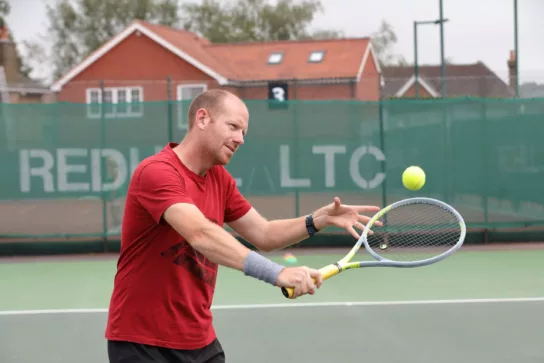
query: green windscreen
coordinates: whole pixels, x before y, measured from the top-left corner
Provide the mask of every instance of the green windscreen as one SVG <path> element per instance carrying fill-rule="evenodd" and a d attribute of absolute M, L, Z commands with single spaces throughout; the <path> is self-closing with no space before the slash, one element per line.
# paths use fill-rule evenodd
<path fill-rule="evenodd" d="M 413 196 L 431 196 L 451 204 L 459 210 L 469 226 L 496 228 L 541 224 L 544 220 L 544 145 L 541 140 L 544 132 L 544 99 L 461 99 L 443 100 L 391 100 L 379 102 L 337 101 L 290 101 L 279 105 L 265 100 L 246 101 L 250 114 L 249 129 L 245 142 L 227 167 L 238 182 L 240 190 L 266 218 L 284 218 L 308 213 L 338 196 L 346 203 L 382 205 Z M 179 142 L 185 134 L 187 103 L 165 101 L 125 105 L 93 105 L 62 103 L 44 104 L 2 104 L 0 111 L 0 161 L 3 167 L 0 183 L 0 234 L 5 237 L 100 236 L 118 234 L 126 190 L 133 170 L 142 159 L 160 150 L 170 141 Z M 403 188 L 400 175 L 409 165 L 419 165 L 425 170 L 428 180 L 422 190 L 413 193 Z"/>

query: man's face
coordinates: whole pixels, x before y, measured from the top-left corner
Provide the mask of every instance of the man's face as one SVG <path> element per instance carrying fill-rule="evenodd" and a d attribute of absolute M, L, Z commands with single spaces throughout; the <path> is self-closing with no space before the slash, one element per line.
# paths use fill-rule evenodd
<path fill-rule="evenodd" d="M 240 145 L 244 144 L 244 138 L 247 132 L 249 115 L 246 106 L 240 100 L 232 98 L 223 99 L 224 104 L 213 114 L 208 116 L 212 119 L 206 127 L 204 131 L 204 143 L 208 152 L 212 158 L 214 164 L 225 165 L 229 163 L 231 158 Z"/>

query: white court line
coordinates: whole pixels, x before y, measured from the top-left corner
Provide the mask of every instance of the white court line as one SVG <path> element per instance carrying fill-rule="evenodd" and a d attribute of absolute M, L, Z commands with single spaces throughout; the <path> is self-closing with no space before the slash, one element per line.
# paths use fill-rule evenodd
<path fill-rule="evenodd" d="M 212 306 L 212 310 L 239 310 L 250 309 L 308 307 L 338 307 L 361 306 L 376 306 L 399 305 L 414 305 L 437 304 L 497 303 L 526 302 L 544 302 L 544 297 L 535 297 L 531 298 L 500 298 L 478 299 L 463 299 L 441 300 L 423 300 L 389 301 L 349 302 L 334 302 L 312 303 L 289 303 L 267 304 L 251 304 L 229 305 L 222 305 Z M 92 308 L 90 309 L 56 309 L 34 310 L 22 310 L 0 311 L 0 316 L 5 315 L 27 315 L 50 314 L 74 314 L 107 313 L 108 309 L 104 308 Z"/>

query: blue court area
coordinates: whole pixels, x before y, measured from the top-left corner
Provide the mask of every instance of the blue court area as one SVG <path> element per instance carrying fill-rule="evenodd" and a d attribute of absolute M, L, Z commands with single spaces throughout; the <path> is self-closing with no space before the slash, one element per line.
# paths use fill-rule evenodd
<path fill-rule="evenodd" d="M 481 363 L 543 362 L 544 311 L 544 251 L 539 249 L 475 250 L 464 248 L 452 257 L 436 265 L 411 270 L 384 268 L 349 271 L 327 281 L 317 294 L 292 301 L 284 298 L 278 289 L 246 277 L 236 271 L 221 268 L 214 307 L 215 327 L 227 354 L 227 361 L 236 363 L 275 362 L 283 363 L 349 361 L 391 363 L 395 362 L 440 363 L 476 362 Z M 62 363 L 67 362 L 98 363 L 107 362 L 104 335 L 107 307 L 116 260 L 114 255 L 83 258 L 0 259 L 0 311 L 0 363 Z M 299 263 L 318 268 L 342 255 L 310 250 L 294 251 Z"/>

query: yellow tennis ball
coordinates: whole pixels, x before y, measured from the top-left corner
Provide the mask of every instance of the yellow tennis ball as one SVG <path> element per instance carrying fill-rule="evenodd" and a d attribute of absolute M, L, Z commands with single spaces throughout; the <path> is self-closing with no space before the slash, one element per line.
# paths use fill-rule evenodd
<path fill-rule="evenodd" d="M 413 191 L 421 189 L 425 183 L 426 178 L 425 173 L 420 167 L 416 166 L 410 166 L 403 172 L 402 177 L 402 181 L 404 186 L 409 190 Z"/>

